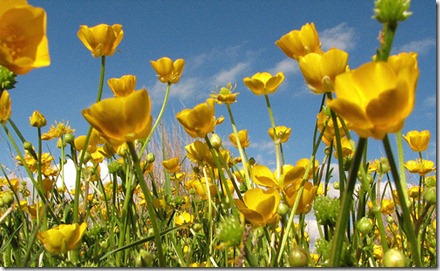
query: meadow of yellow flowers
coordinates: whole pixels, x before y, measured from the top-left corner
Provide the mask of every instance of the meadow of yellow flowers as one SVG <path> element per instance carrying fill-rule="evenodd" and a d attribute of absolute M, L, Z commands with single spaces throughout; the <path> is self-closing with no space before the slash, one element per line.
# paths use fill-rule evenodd
<path fill-rule="evenodd" d="M 29 175 L 25 180 L 9 174 L 1 163 L 0 204 L 0 267 L 318 267 L 436 267 L 436 165 L 424 157 L 430 138 L 430 132 L 413 130 L 402 136 L 401 128 L 414 107 L 419 72 L 416 52 L 389 55 L 399 22 L 410 18 L 409 0 L 376 0 L 374 18 L 383 24 L 377 52 L 371 61 L 353 69 L 348 68 L 348 53 L 335 47 L 323 52 L 314 23 L 309 23 L 280 37 L 275 44 L 289 57 L 296 61 L 310 90 L 323 98 L 316 120 L 312 154 L 293 163 L 284 159 L 283 146 L 289 139 L 292 128 L 276 124 L 270 100 L 285 79 L 284 73 L 259 72 L 242 80 L 251 92 L 265 100 L 271 127 L 267 132 L 272 139 L 277 167 L 272 169 L 248 156 L 246 150 L 250 143 L 247 129 L 238 129 L 234 120 L 234 104 L 241 101 L 233 83 L 220 88 L 202 103 L 179 112 L 174 116 L 192 142 L 186 145 L 170 141 L 166 132 L 161 132 L 159 142 L 154 142 L 153 134 L 157 131 L 172 87 L 184 76 L 185 60 L 165 57 L 150 62 L 165 90 L 165 96 L 160 113 L 152 117 L 150 96 L 146 89 L 136 89 L 136 77 L 130 74 L 106 80 L 115 97 L 102 99 L 106 58 L 113 56 L 125 34 L 121 24 L 80 25 L 77 36 L 94 57 L 101 61 L 100 83 L 95 103 L 80 112 L 90 125 L 86 135 L 74 135 L 75 130 L 66 123 L 55 123 L 48 130 L 45 116 L 35 109 L 28 123 L 38 131 L 38 139 L 35 145 L 23 137 L 11 116 L 12 101 L 8 91 L 15 87 L 16 76 L 24 76 L 33 69 L 50 65 L 45 10 L 28 4 L 26 0 L 3 0 L 0 10 L 0 123 L 16 157 L 16 162 Z M 238 150 L 239 156 L 234 157 L 216 133 L 216 126 L 230 123 L 233 133 L 228 136 L 232 147 Z M 386 157 L 371 158 L 366 156 L 368 140 L 382 140 Z M 64 163 L 55 162 L 72 160 L 76 171 L 74 190 L 65 185 Z M 157 152 L 166 152 L 167 148 L 180 149 L 179 156 L 169 157 L 161 163 L 154 162 Z M 306 214 L 316 220 L 319 238 L 312 240 L 307 229 Z M 406 144 L 420 156 L 415 160 L 404 161 L 402 144 Z M 59 153 L 45 152 L 43 141 L 56 140 Z M 105 181 L 100 176 L 103 160 L 107 161 L 110 179 Z M 228 117 L 216 117 L 217 106 L 227 107 Z M 408 186 L 406 180 L 408 174 L 419 180 L 418 186 Z M 320 144 L 325 145 L 324 159 L 318 160 L 316 156 Z M 389 140 L 389 133 L 397 134 L 395 146 Z M 339 179 L 331 182 L 333 170 L 338 170 Z M 331 185 L 338 193 L 337 197 L 328 194 Z M 360 136 L 356 143 L 352 135 Z"/>

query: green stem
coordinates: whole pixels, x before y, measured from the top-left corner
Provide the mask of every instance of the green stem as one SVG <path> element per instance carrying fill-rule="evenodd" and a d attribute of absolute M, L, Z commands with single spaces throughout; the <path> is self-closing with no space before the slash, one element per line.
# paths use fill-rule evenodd
<path fill-rule="evenodd" d="M 169 96 L 170 91 L 171 83 L 168 83 L 166 90 L 165 95 L 161 109 L 157 118 L 151 130 L 151 131 L 143 144 L 140 151 L 139 155 L 142 156 L 153 134 L 161 120 L 167 104 Z"/>
<path fill-rule="evenodd" d="M 419 250 L 416 236 L 414 230 L 413 224 L 411 220 L 410 210 L 408 204 L 401 199 L 405 198 L 406 191 L 406 187 L 401 181 L 398 170 L 396 165 L 391 147 L 389 142 L 388 135 L 386 135 L 383 140 L 385 150 L 390 165 L 393 178 L 395 183 L 398 196 L 401 201 L 402 214 L 403 218 L 402 226 L 405 232 L 408 239 L 413 260 L 414 260 L 416 267 L 423 267 L 422 263 Z"/>
<path fill-rule="evenodd" d="M 266 93 L 265 96 L 265 98 L 269 116 L 271 124 L 273 130 L 274 138 L 273 138 L 275 145 L 276 158 L 277 172 L 277 180 L 279 179 L 282 172 L 280 152 L 280 139 L 279 141 L 278 136 L 276 133 L 276 128 L 273 113 L 270 102 L 269 97 Z"/>
<path fill-rule="evenodd" d="M 332 247 L 329 266 L 334 267 L 339 266 L 340 261 L 340 257 L 342 253 L 343 240 L 345 236 L 344 232 L 348 223 L 350 206 L 351 206 L 352 198 L 356 182 L 358 172 L 361 162 L 365 147 L 367 142 L 367 138 L 359 138 L 358 144 L 355 153 L 349 173 L 349 176 L 345 190 L 342 196 L 341 206 L 336 224 L 335 234 L 333 238 Z"/>
<path fill-rule="evenodd" d="M 159 264 L 161 267 L 165 267 L 165 260 L 163 252 L 162 243 L 161 239 L 159 226 L 156 219 L 156 215 L 153 204 L 153 200 L 151 196 L 150 190 L 147 185 L 142 171 L 140 165 L 140 161 L 136 152 L 133 142 L 126 142 L 129 148 L 130 153 L 132 157 L 135 168 L 135 173 L 139 183 L 142 191 L 147 202 L 147 208 L 149 215 L 149 217 L 153 227 L 154 234 L 158 255 L 159 260 Z"/>

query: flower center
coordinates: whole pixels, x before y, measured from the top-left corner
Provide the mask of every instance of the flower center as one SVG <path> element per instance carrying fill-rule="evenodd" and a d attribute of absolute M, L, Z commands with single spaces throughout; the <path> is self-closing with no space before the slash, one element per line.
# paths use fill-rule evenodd
<path fill-rule="evenodd" d="M 0 50 L 4 52 L 5 54 L 10 56 L 14 61 L 21 56 L 23 51 L 25 51 L 26 47 L 25 39 L 22 34 L 23 31 L 15 26 L 11 25 L 6 25 L 0 28 Z"/>

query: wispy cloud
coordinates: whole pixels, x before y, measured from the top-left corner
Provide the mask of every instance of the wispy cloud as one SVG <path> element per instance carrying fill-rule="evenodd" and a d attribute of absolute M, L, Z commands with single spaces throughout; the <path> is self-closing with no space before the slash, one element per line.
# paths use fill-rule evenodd
<path fill-rule="evenodd" d="M 431 107 L 436 106 L 437 100 L 437 99 L 436 95 L 434 95 L 427 97 L 423 102 L 425 107 Z"/>
<path fill-rule="evenodd" d="M 342 23 L 332 28 L 326 29 L 319 33 L 319 35 L 323 50 L 327 50 L 334 47 L 346 51 L 353 49 L 356 44 L 357 39 L 356 38 L 356 33 L 354 28 L 349 27 L 347 23 Z"/>
<path fill-rule="evenodd" d="M 420 55 L 424 55 L 428 54 L 430 50 L 435 48 L 436 44 L 436 42 L 435 38 L 425 38 L 427 39 L 413 41 L 402 46 L 395 51 L 400 52 L 416 52 Z"/>
<path fill-rule="evenodd" d="M 214 80 L 212 81 L 217 85 L 225 85 L 229 82 L 238 82 L 236 81 L 240 78 L 238 77 L 243 77 L 244 73 L 249 69 L 250 64 L 246 62 L 240 62 L 228 70 L 222 70 L 213 76 Z"/>
<path fill-rule="evenodd" d="M 283 72 L 286 76 L 290 76 L 295 74 L 299 72 L 299 68 L 296 61 L 293 60 L 289 58 L 286 58 L 277 63 L 275 65 L 273 68 L 269 69 L 269 72 L 274 75 L 275 74 L 279 72 Z"/>

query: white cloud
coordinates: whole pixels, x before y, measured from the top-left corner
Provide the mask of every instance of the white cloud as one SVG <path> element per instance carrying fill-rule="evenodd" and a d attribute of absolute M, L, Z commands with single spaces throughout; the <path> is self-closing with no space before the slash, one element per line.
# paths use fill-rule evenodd
<path fill-rule="evenodd" d="M 342 23 L 332 28 L 326 29 L 318 34 L 319 35 L 323 50 L 327 50 L 334 47 L 346 51 L 352 49 L 356 43 L 356 34 L 354 28 L 349 27 L 347 23 Z"/>
<path fill-rule="evenodd" d="M 296 61 L 293 60 L 289 58 L 286 58 L 276 64 L 273 68 L 269 69 L 269 72 L 274 75 L 275 74 L 279 72 L 283 72 L 286 76 L 290 74 L 291 75 L 295 74 L 300 71 Z"/>
<path fill-rule="evenodd" d="M 437 100 L 437 99 L 436 95 L 432 95 L 432 96 L 426 98 L 423 102 L 426 107 L 429 107 L 436 106 Z"/>
<path fill-rule="evenodd" d="M 70 190 L 75 188 L 76 176 L 76 169 L 74 164 L 72 160 L 68 159 L 66 164 L 64 164 L 64 178 L 62 177 L 61 173 L 57 180 L 56 184 L 59 188 L 63 186 L 63 180 L 64 180 L 64 184 L 67 189 Z M 100 165 L 100 176 L 103 183 L 107 183 L 110 179 L 108 171 L 107 162 L 104 160 Z M 59 165 L 56 166 L 59 168 Z"/>
<path fill-rule="evenodd" d="M 435 38 L 426 38 L 426 39 L 414 41 L 404 45 L 397 50 L 395 51 L 402 52 L 417 52 L 419 55 L 423 55 L 428 53 L 431 49 L 435 48 L 436 44 L 436 42 Z"/>
<path fill-rule="evenodd" d="M 212 81 L 217 85 L 225 85 L 229 82 L 233 83 L 238 81 L 239 77 L 243 77 L 244 72 L 249 68 L 249 63 L 244 62 L 240 62 L 228 70 L 223 70 L 219 72 L 213 76 L 214 80 Z"/>

